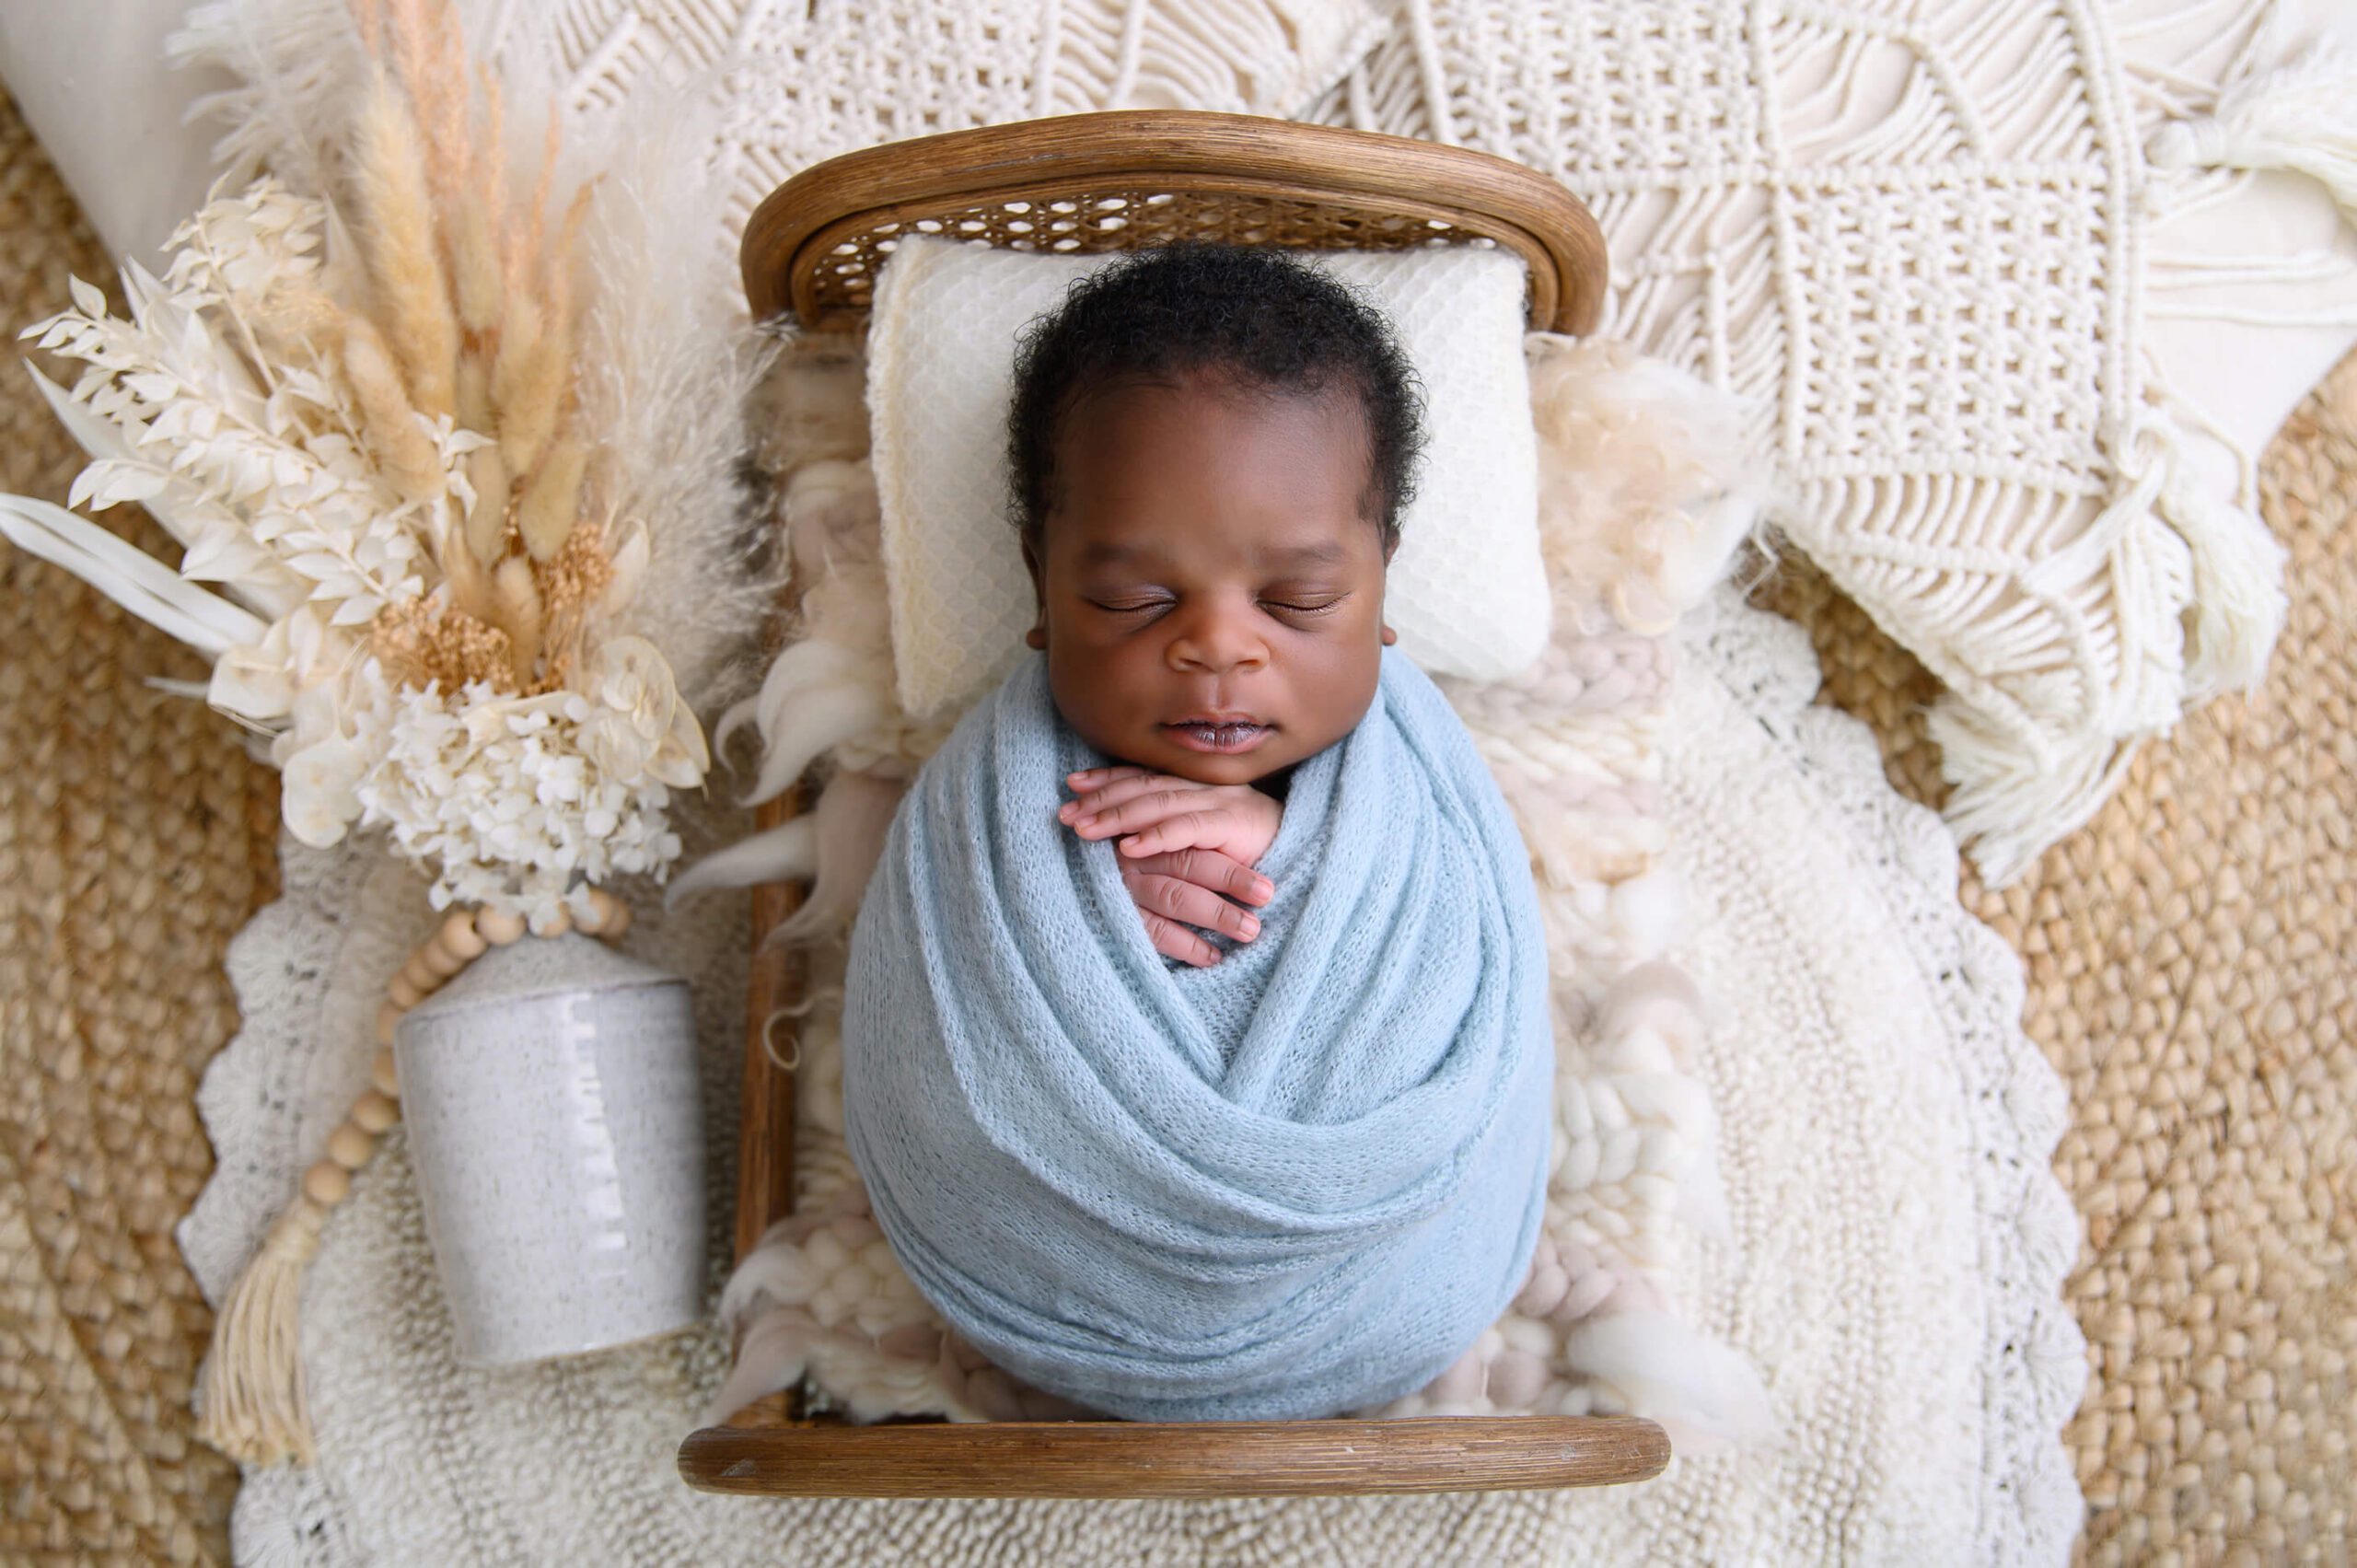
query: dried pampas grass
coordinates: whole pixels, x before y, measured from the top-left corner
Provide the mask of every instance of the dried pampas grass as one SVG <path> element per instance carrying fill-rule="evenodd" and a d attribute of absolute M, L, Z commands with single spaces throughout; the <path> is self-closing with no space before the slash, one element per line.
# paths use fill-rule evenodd
<path fill-rule="evenodd" d="M 713 192 L 695 177 L 704 167 L 697 100 L 674 108 L 650 95 L 642 106 L 645 133 L 619 149 L 603 173 L 582 234 L 583 276 L 591 300 L 579 327 L 585 372 L 575 386 L 580 427 L 599 432 L 599 511 L 644 525 L 654 544 L 632 604 L 617 617 L 619 631 L 635 631 L 664 646 L 682 694 L 701 712 L 710 713 L 757 683 L 761 667 L 761 633 L 787 576 L 784 559 L 772 545 L 772 519 L 744 476 L 747 401 L 777 348 L 749 323 L 727 254 L 681 238 L 708 234 Z"/>
<path fill-rule="evenodd" d="M 189 7 L 180 29 L 166 39 L 166 52 L 177 66 L 225 72 L 236 85 L 197 99 L 190 118 L 226 125 L 213 150 L 229 185 L 242 185 L 266 166 L 294 189 L 319 193 L 336 189 L 342 173 L 340 148 L 351 124 L 351 106 L 368 77 L 369 57 L 348 0 L 212 0 Z"/>

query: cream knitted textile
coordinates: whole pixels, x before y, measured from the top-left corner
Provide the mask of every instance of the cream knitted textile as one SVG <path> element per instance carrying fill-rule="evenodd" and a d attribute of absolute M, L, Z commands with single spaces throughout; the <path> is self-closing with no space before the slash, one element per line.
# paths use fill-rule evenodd
<path fill-rule="evenodd" d="M 2080 1503 L 2057 1434 L 2081 1390 L 2084 1359 L 2057 1287 L 2077 1245 L 2077 1225 L 2049 1168 L 2062 1114 L 2059 1084 L 2019 1028 L 2021 970 L 2003 943 L 1956 906 L 1954 848 L 1936 819 L 1890 792 L 1864 727 L 1811 703 L 1816 662 L 1797 628 L 1723 598 L 1714 623 L 1690 642 L 1663 739 L 1662 810 L 1692 902 L 1675 951 L 1719 1002 L 1696 1063 L 1719 1104 L 1727 1233 L 1685 1258 L 1674 1286 L 1689 1315 L 1767 1372 L 1781 1439 L 1749 1454 L 1679 1458 L 1658 1481 L 1617 1491 L 1475 1496 L 1081 1504 L 769 1502 L 692 1494 L 677 1482 L 672 1451 L 726 1367 L 723 1343 L 705 1333 L 537 1368 L 486 1373 L 457 1365 L 401 1135 L 391 1136 L 328 1227 L 304 1297 L 304 1353 L 319 1446 L 317 1469 L 249 1471 L 234 1526 L 241 1562 L 441 1563 L 998 1561 L 1039 1564 L 1705 1562 L 2061 1562 Z M 366 1073 L 381 978 L 424 925 L 422 884 L 366 843 L 319 853 L 284 842 L 285 893 L 239 936 L 229 959 L 247 1022 L 208 1075 L 201 1106 L 222 1163 L 181 1239 L 201 1281 L 220 1290 Z M 630 947 L 694 980 L 712 1148 L 729 1147 L 736 1127 L 745 945 L 741 900 L 714 898 L 669 912 L 643 901 Z M 715 1286 L 726 1254 L 726 1168 L 715 1161 L 711 1249 Z M 688 821 L 691 854 L 743 819 Z"/>
<path fill-rule="evenodd" d="M 1401 0 L 1396 29 L 1317 111 L 1320 118 L 1490 150 L 1556 174 L 1592 204 L 1610 243 L 1614 274 L 1601 330 L 1747 396 L 1757 446 L 1776 455 L 1790 490 L 1778 519 L 1834 581 L 1950 687 L 1932 720 L 1955 791 L 1948 813 L 1989 879 L 2001 883 L 2099 806 L 2137 738 L 2168 728 L 2188 703 L 2255 681 L 2282 622 L 2281 553 L 2258 518 L 2249 482 L 2199 474 L 2188 448 L 2201 430 L 2148 362 L 2142 319 L 2153 309 L 2233 311 L 2216 286 L 2270 277 L 2315 319 L 2351 319 L 2348 255 L 2147 260 L 2156 225 L 2222 192 L 2206 165 L 2308 168 L 2357 202 L 2357 60 L 2321 61 L 2289 77 L 2268 77 L 2293 43 L 2270 1 L 2175 8 L 2148 0 Z"/>

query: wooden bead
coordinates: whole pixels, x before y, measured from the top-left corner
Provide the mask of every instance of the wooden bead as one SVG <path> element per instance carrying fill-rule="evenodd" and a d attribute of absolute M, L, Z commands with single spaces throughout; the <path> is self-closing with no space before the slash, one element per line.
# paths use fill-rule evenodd
<path fill-rule="evenodd" d="M 491 946 L 507 946 L 519 939 L 525 934 L 526 923 L 522 915 L 505 911 L 483 910 L 475 916 L 475 925 L 483 939 Z"/>
<path fill-rule="evenodd" d="M 340 1125 L 328 1136 L 327 1148 L 330 1158 L 345 1168 L 355 1170 L 366 1164 L 373 1153 L 376 1140 L 372 1135 L 363 1129 L 348 1121 Z"/>
<path fill-rule="evenodd" d="M 309 1167 L 303 1179 L 302 1187 L 307 1196 L 322 1206 L 331 1208 L 343 1202 L 350 1191 L 350 1172 L 331 1160 L 325 1160 Z"/>
<path fill-rule="evenodd" d="M 376 1090 L 389 1097 L 398 1097 L 398 1083 L 394 1053 L 390 1048 L 378 1050 L 372 1063 L 370 1082 Z"/>
<path fill-rule="evenodd" d="M 617 940 L 629 930 L 633 918 L 631 905 L 618 898 L 612 898 L 610 909 L 598 935 L 609 941 Z"/>
<path fill-rule="evenodd" d="M 588 910 L 575 916 L 575 929 L 586 935 L 598 935 L 603 932 L 608 920 L 610 898 L 600 889 L 591 888 L 587 894 Z"/>
<path fill-rule="evenodd" d="M 463 960 L 470 960 L 484 952 L 487 944 L 477 929 L 477 912 L 464 910 L 452 912 L 436 934 L 439 946 L 452 955 Z"/>
<path fill-rule="evenodd" d="M 424 951 L 412 956 L 398 977 L 423 996 L 430 994 L 438 988 L 443 977 L 433 970 Z"/>
<path fill-rule="evenodd" d="M 414 1006 L 424 999 L 424 992 L 411 982 L 405 973 L 394 976 L 388 988 L 388 995 L 391 1004 L 404 1010 Z"/>
<path fill-rule="evenodd" d="M 470 957 L 459 955 L 437 939 L 422 951 L 416 962 L 422 963 L 434 982 L 437 985 L 463 970 L 471 960 Z"/>
<path fill-rule="evenodd" d="M 379 1046 L 389 1048 L 393 1042 L 397 1025 L 407 1009 L 389 1000 L 380 1005 L 377 1020 L 377 1040 Z"/>
<path fill-rule="evenodd" d="M 349 1114 L 352 1123 L 372 1134 L 380 1134 L 400 1119 L 399 1102 L 393 1098 L 373 1088 L 357 1098 Z"/>
<path fill-rule="evenodd" d="M 550 918 L 535 928 L 535 935 L 551 939 L 567 934 L 573 928 L 573 916 L 569 906 L 559 903 Z"/>

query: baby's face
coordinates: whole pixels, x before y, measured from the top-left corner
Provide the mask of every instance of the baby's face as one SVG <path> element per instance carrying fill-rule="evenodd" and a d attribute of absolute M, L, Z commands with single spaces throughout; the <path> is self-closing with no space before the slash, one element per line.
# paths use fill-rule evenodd
<path fill-rule="evenodd" d="M 1030 644 L 1046 650 L 1052 693 L 1064 720 L 1097 749 L 1122 761 L 1209 784 L 1248 784 L 1326 748 L 1351 732 L 1372 703 L 1379 675 L 1386 561 L 1378 528 L 1361 511 L 1369 472 L 1361 410 L 1347 392 L 1314 398 L 1239 388 L 1213 372 L 1171 383 L 1122 385 L 1082 399 L 1057 433 L 1058 492 L 1043 529 L 1043 559 L 1026 552 L 1040 605 Z"/>

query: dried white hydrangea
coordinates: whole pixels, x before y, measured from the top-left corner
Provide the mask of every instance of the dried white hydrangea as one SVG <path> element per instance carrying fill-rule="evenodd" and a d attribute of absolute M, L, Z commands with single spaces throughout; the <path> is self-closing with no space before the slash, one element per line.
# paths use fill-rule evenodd
<path fill-rule="evenodd" d="M 476 680 L 456 693 L 391 686 L 373 656 L 356 667 L 337 701 L 298 702 L 296 726 L 278 738 L 285 819 L 297 838 L 321 847 L 338 842 L 351 826 L 386 827 L 401 853 L 437 870 L 430 899 L 437 909 L 460 901 L 518 911 L 543 930 L 564 903 L 577 915 L 587 912 L 587 885 L 634 872 L 663 878 L 682 847 L 665 818 L 672 789 L 700 785 L 711 761 L 701 726 L 676 691 L 660 654 L 642 638 L 620 637 L 604 644 L 577 688 L 519 698 Z"/>

